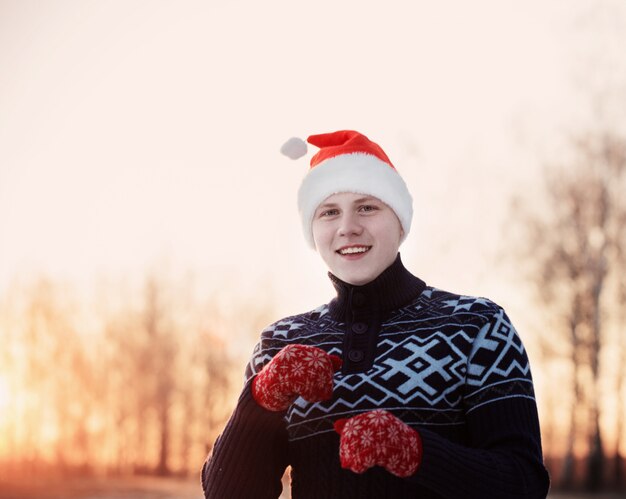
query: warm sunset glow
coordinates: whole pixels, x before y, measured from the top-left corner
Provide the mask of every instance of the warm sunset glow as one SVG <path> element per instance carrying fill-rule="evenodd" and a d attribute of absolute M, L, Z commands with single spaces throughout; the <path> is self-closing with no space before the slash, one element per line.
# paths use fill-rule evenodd
<path fill-rule="evenodd" d="M 8 446 L 9 433 L 11 430 L 12 419 L 15 415 L 11 413 L 11 404 L 13 401 L 8 382 L 0 370 L 0 461 L 6 457 L 9 451 Z"/>
<path fill-rule="evenodd" d="M 4 377 L 0 373 L 0 428 L 4 419 L 6 421 L 6 414 L 10 404 L 11 400 L 8 383 Z"/>
<path fill-rule="evenodd" d="M 347 128 L 357 129 L 381 144 L 405 180 L 414 198 L 414 226 L 400 249 L 405 266 L 430 285 L 464 294 L 488 296 L 506 309 L 521 335 L 531 358 L 546 452 L 560 457 L 567 451 L 570 426 L 579 425 L 573 454 L 581 458 L 590 448 L 581 428 L 588 424 L 588 412 L 571 415 L 576 403 L 566 333 L 555 310 L 540 316 L 513 255 L 511 200 L 521 194 L 533 205 L 549 159 L 561 159 L 562 144 L 572 131 L 596 124 L 597 90 L 623 91 L 626 74 L 626 6 L 624 2 L 579 0 L 371 1 L 365 0 L 267 1 L 140 0 L 25 2 L 0 0 L 0 355 L 0 473 L 4 458 L 21 470 L 54 468 L 102 473 L 196 473 L 237 398 L 245 363 L 262 328 L 276 319 L 308 310 L 328 301 L 333 293 L 323 261 L 304 242 L 295 196 L 312 154 L 293 162 L 278 153 L 287 138 Z M 621 329 L 614 324 L 607 331 L 599 383 L 602 435 L 607 453 L 626 446 L 626 431 L 619 430 L 626 408 L 618 406 L 616 373 Z M 581 390 L 590 388 L 588 359 L 581 360 Z M 610 109 L 625 110 L 626 97 Z"/>

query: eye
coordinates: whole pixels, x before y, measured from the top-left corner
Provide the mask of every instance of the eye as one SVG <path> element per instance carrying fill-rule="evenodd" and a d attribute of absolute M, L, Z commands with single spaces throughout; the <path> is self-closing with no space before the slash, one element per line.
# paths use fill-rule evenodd
<path fill-rule="evenodd" d="M 364 212 L 372 212 L 378 210 L 379 208 L 378 206 L 371 204 L 367 204 L 359 207 L 359 211 Z"/>
<path fill-rule="evenodd" d="M 332 208 L 333 209 L 329 209 L 321 211 L 318 216 L 319 218 L 330 217 L 337 215 L 339 213 L 338 209 Z"/>

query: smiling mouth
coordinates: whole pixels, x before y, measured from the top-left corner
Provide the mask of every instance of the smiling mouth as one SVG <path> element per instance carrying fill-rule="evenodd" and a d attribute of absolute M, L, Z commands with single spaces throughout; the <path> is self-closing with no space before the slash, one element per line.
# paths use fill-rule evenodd
<path fill-rule="evenodd" d="M 349 246 L 351 247 L 340 248 L 339 250 L 335 251 L 341 255 L 348 255 L 365 253 L 369 251 L 372 247 L 373 246 Z"/>

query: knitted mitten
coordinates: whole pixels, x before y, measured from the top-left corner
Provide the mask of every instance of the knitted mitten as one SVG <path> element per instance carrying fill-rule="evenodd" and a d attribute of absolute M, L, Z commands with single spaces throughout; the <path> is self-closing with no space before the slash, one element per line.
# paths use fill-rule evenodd
<path fill-rule="evenodd" d="M 407 477 L 415 473 L 420 463 L 422 454 L 421 438 L 419 433 L 385 410 L 373 410 L 348 419 L 341 419 L 335 422 L 334 428 L 340 436 L 340 458 L 342 467 L 360 474 L 376 465 L 382 466 L 397 477 Z"/>
<path fill-rule="evenodd" d="M 252 382 L 252 394 L 256 402 L 261 406 L 271 411 L 282 411 L 287 409 L 299 395 L 306 400 L 312 402 L 326 400 L 332 397 L 333 381 L 333 373 L 340 368 L 342 361 L 338 356 L 329 354 L 320 348 L 306 345 L 292 344 L 286 346 L 274 356 L 270 362 L 266 364 Z"/>

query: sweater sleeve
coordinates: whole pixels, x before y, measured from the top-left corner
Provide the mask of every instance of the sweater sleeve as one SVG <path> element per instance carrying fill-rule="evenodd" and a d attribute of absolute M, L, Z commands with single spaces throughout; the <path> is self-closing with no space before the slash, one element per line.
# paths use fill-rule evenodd
<path fill-rule="evenodd" d="M 282 491 L 281 479 L 287 465 L 287 436 L 282 413 L 269 412 L 261 407 L 253 400 L 250 380 L 245 386 L 235 409 L 223 431 L 216 441 L 211 454 L 202 468 L 202 486 L 206 499 L 243 498 L 277 499 Z"/>
<path fill-rule="evenodd" d="M 520 339 L 504 311 L 499 308 L 490 321 L 483 326 L 474 342 L 468 361 L 464 400 L 467 439 L 466 446 L 451 442 L 434 431 L 418 428 L 422 439 L 423 457 L 418 471 L 410 478 L 445 497 L 526 499 L 545 498 L 549 487 L 549 477 L 543 463 L 538 416 L 528 358 Z"/>
<path fill-rule="evenodd" d="M 265 410 L 256 403 L 252 395 L 251 385 L 253 379 L 267 355 L 266 343 L 264 337 L 256 347 L 251 360 L 246 370 L 246 382 L 235 409 L 223 431 L 214 444 L 212 452 L 204 464 L 201 475 L 203 491 L 206 499 L 246 499 L 252 497 L 263 499 L 277 499 L 282 491 L 281 479 L 287 466 L 287 434 L 283 412 L 273 412 Z"/>

